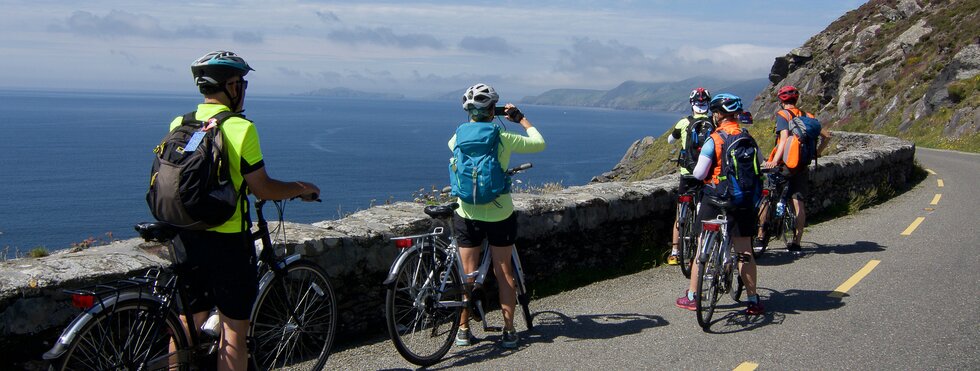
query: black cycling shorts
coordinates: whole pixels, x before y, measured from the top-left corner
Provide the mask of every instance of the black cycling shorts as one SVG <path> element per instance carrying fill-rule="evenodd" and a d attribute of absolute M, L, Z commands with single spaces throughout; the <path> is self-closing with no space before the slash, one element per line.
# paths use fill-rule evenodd
<path fill-rule="evenodd" d="M 788 183 L 787 198 L 796 199 L 803 201 L 808 193 L 809 179 L 809 169 L 807 168 L 797 173 L 793 174 L 788 177 Z"/>
<path fill-rule="evenodd" d="M 755 237 L 758 231 L 758 216 L 755 208 L 738 209 L 728 210 L 726 215 L 729 222 L 731 237 Z M 721 209 L 707 201 L 699 203 L 698 220 L 702 221 L 716 219 L 721 213 Z"/>
<path fill-rule="evenodd" d="M 462 247 L 481 247 L 484 240 L 488 241 L 489 245 L 503 247 L 514 245 L 517 233 L 517 224 L 516 213 L 512 213 L 509 217 L 501 221 L 491 222 L 467 219 L 457 216 L 453 218 L 454 227 L 456 231 L 457 244 Z"/>
<path fill-rule="evenodd" d="M 221 233 L 209 231 L 185 231 L 180 233 L 180 239 L 187 258 L 179 267 L 181 276 L 182 288 L 187 295 L 192 313 L 209 311 L 215 306 L 227 317 L 237 320 L 248 320 L 256 298 L 258 281 L 257 277 L 255 248 L 250 233 Z"/>

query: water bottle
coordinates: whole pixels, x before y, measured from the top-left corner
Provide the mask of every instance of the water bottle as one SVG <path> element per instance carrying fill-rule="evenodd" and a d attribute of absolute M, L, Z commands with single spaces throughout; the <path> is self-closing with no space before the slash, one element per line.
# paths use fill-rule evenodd
<path fill-rule="evenodd" d="M 216 310 L 212 310 L 209 317 L 201 327 L 202 332 L 210 336 L 215 337 L 219 337 L 221 333 L 221 325 L 219 316 Z"/>
<path fill-rule="evenodd" d="M 779 201 L 776 206 L 776 216 L 778 217 L 782 217 L 785 211 L 785 204 L 783 200 L 779 200 Z"/>

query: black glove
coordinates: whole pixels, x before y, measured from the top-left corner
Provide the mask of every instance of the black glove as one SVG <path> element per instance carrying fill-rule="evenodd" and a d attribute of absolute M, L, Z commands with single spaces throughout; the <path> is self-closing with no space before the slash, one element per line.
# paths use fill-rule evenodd
<path fill-rule="evenodd" d="M 513 107 L 507 111 L 507 119 L 513 122 L 518 123 L 525 117 L 523 113 L 516 107 Z"/>

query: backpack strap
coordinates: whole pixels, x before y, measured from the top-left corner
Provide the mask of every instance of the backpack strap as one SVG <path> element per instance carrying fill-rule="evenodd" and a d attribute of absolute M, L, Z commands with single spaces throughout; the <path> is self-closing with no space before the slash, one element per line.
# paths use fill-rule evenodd
<path fill-rule="evenodd" d="M 714 184 L 718 184 L 720 181 L 718 177 L 720 175 L 722 163 L 722 154 L 723 150 L 724 140 L 721 135 L 720 130 L 713 132 L 710 136 L 713 142 L 715 151 L 715 157 L 713 166 L 711 172 L 711 176 L 710 181 L 706 179 L 706 183 Z"/>

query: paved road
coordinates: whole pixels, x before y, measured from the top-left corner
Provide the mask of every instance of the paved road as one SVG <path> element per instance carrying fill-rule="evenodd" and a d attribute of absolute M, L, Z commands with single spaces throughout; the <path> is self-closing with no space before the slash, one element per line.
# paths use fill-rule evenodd
<path fill-rule="evenodd" d="M 760 262 L 760 292 L 769 312 L 765 316 L 747 317 L 726 297 L 710 333 L 701 332 L 693 313 L 674 307 L 673 302 L 686 286 L 686 281 L 675 267 L 661 267 L 598 283 L 533 302 L 536 329 L 523 335 L 519 349 L 505 352 L 494 344 L 499 335 L 486 335 L 484 340 L 468 348 L 453 348 L 444 361 L 432 368 L 507 369 L 702 369 L 713 370 L 754 369 L 977 369 L 980 359 L 980 239 L 977 235 L 980 181 L 980 155 L 918 149 L 916 154 L 921 164 L 935 173 L 915 188 L 886 203 L 843 218 L 811 226 L 805 238 L 803 254 L 792 254 L 778 248 Z M 341 369 L 401 369 L 414 367 L 401 358 L 386 338 L 373 343 L 343 350 L 332 355 L 327 367 Z M 831 294 L 869 264 L 878 264 L 839 298 Z M 918 217 L 925 218 L 907 235 L 903 235 Z"/>

